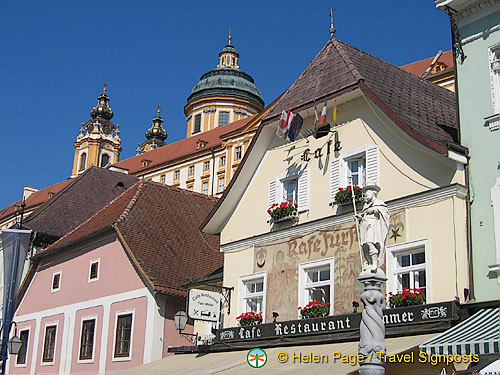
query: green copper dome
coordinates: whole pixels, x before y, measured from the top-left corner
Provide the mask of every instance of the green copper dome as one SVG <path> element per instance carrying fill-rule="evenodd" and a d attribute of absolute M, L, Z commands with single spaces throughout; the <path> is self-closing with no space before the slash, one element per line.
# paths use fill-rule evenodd
<path fill-rule="evenodd" d="M 246 99 L 252 102 L 258 107 L 264 107 L 264 101 L 260 92 L 255 85 L 252 77 L 239 69 L 238 62 L 239 55 L 237 51 L 231 43 L 231 37 L 230 35 L 229 42 L 219 53 L 219 63 L 218 67 L 202 75 L 199 82 L 195 85 L 187 99 L 188 103 L 194 100 L 207 97 L 221 96 L 224 97 L 234 97 Z"/>
<path fill-rule="evenodd" d="M 246 73 L 238 69 L 232 68 L 217 68 L 204 74 L 201 78 L 199 82 L 195 85 L 187 99 L 188 102 L 205 97 L 219 96 L 230 97 L 236 97 L 250 100 L 256 103 L 260 106 L 264 107 L 264 102 L 261 94 L 255 85 L 252 77 Z"/>

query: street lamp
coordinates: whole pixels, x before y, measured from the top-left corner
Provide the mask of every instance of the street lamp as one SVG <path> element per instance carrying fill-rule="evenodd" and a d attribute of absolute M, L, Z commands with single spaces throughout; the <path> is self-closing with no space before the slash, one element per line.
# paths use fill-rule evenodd
<path fill-rule="evenodd" d="M 21 339 L 17 336 L 17 323 L 13 320 L 6 331 L 7 336 L 8 335 L 13 323 L 15 326 L 15 331 L 14 335 L 7 343 L 8 353 L 13 355 L 17 355 L 19 352 L 21 348 L 23 343 Z M 3 325 L 0 329 L 0 335 L 4 327 Z"/>
<path fill-rule="evenodd" d="M 180 335 L 187 336 L 192 336 L 193 338 L 192 340 L 194 345 L 198 344 L 197 343 L 198 335 L 196 334 L 186 333 L 181 331 L 185 328 L 185 327 L 187 323 L 188 317 L 185 311 L 178 311 L 174 316 L 174 321 L 175 327 L 179 332 Z"/>

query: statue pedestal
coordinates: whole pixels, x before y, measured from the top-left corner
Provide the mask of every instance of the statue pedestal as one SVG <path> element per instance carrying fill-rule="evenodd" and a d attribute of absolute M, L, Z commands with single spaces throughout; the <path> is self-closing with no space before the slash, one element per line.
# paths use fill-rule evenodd
<path fill-rule="evenodd" d="M 360 364 L 359 375 L 381 375 L 385 374 L 385 369 L 383 359 L 386 352 L 385 335 L 385 329 L 381 305 L 384 300 L 384 296 L 381 292 L 381 284 L 387 280 L 384 272 L 378 267 L 376 274 L 369 271 L 364 271 L 359 274 L 358 279 L 364 286 L 364 290 L 360 298 L 364 306 L 360 328 L 360 342 L 358 348 L 358 353 L 362 355 L 364 359 Z"/>

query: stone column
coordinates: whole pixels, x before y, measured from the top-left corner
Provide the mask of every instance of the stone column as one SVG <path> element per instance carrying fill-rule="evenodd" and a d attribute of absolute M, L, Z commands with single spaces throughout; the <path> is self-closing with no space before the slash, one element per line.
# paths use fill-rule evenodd
<path fill-rule="evenodd" d="M 385 374 L 385 369 L 383 361 L 386 350 L 385 337 L 385 329 L 381 305 L 384 300 L 384 296 L 381 292 L 381 284 L 387 280 L 386 276 L 381 269 L 377 269 L 376 273 L 365 271 L 361 272 L 358 279 L 364 286 L 364 290 L 360 298 L 364 306 L 360 328 L 360 341 L 358 349 L 358 353 L 362 355 L 364 359 L 360 364 L 359 375 L 381 375 Z"/>

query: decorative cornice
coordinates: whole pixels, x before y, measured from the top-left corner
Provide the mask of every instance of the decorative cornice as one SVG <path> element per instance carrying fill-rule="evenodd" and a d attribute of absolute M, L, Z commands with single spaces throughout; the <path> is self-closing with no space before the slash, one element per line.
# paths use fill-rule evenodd
<path fill-rule="evenodd" d="M 257 246 L 295 236 L 305 235 L 312 232 L 328 228 L 337 225 L 347 223 L 353 221 L 353 213 L 336 215 L 291 227 L 280 231 L 263 234 L 233 242 L 221 245 L 221 251 L 228 252 L 254 246 Z M 467 194 L 467 187 L 457 184 L 450 185 L 396 199 L 386 202 L 390 212 L 421 204 L 444 199 L 456 196 L 461 199 L 465 199 Z"/>
<path fill-rule="evenodd" d="M 476 40 L 486 37 L 493 32 L 499 31 L 500 29 L 500 24 L 492 27 L 476 34 L 470 36 L 461 40 L 461 45 L 464 45 Z"/>
<path fill-rule="evenodd" d="M 462 10 L 458 11 L 457 15 L 456 16 L 457 20 L 460 21 L 473 15 L 478 12 L 490 7 L 494 6 L 496 4 L 500 4 L 500 0 L 481 0 L 466 8 Z"/>

